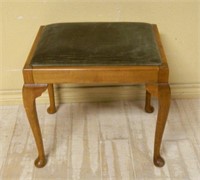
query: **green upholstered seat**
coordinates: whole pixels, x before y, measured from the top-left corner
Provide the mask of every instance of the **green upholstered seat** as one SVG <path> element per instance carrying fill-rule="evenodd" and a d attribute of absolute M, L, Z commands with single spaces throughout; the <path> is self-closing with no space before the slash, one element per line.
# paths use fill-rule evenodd
<path fill-rule="evenodd" d="M 154 35 L 153 31 L 153 27 L 151 24 L 143 23 L 128 23 L 130 22 L 118 23 L 113 22 L 102 23 L 61 23 L 48 25 L 44 27 L 42 34 L 31 62 L 31 66 L 112 66 L 147 65 L 161 65 L 161 59 Z"/>

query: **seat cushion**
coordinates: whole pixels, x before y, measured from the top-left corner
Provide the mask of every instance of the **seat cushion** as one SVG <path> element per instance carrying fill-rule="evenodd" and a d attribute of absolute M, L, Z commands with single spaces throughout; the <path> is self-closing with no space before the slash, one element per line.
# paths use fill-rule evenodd
<path fill-rule="evenodd" d="M 154 35 L 153 31 L 153 27 L 151 24 L 143 23 L 126 23 L 61 23 L 48 25 L 44 27 L 41 37 L 38 43 L 31 62 L 31 66 L 114 66 L 145 65 L 161 65 L 161 59 Z"/>

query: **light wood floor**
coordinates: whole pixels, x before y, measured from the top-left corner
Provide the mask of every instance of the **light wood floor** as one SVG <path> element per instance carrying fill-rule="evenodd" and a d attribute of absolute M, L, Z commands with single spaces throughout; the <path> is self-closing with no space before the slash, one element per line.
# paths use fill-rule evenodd
<path fill-rule="evenodd" d="M 47 105 L 38 105 L 38 111 L 44 142 L 45 150 L 48 157 L 48 164 L 43 169 L 38 169 L 34 167 L 33 162 L 37 155 L 33 137 L 22 105 L 18 106 L 1 106 L 0 113 L 0 179 L 21 179 L 25 180 L 34 179 L 46 180 L 53 179 L 76 179 L 88 180 L 109 179 L 127 179 L 166 180 L 183 180 L 192 179 L 196 180 L 200 179 L 200 99 L 192 99 L 180 100 L 172 100 L 170 112 L 163 141 L 162 154 L 166 161 L 166 165 L 162 168 L 157 168 L 153 166 L 152 159 L 152 155 L 155 125 L 157 112 L 157 102 L 153 101 L 155 108 L 155 112 L 151 114 L 145 113 L 143 109 L 144 101 L 132 101 L 101 103 L 72 103 L 60 105 L 56 114 L 50 116 L 46 111 Z"/>

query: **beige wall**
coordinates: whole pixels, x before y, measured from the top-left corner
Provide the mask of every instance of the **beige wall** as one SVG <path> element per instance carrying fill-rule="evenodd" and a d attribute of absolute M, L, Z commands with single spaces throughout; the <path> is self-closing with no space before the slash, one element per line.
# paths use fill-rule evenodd
<path fill-rule="evenodd" d="M 174 92 L 184 94 L 184 91 L 193 88 L 190 93 L 199 94 L 200 84 L 200 1 L 196 0 L 121 0 L 90 0 L 92 1 L 81 0 L 1 0 L 0 5 L 0 100 L 6 102 L 6 98 L 12 96 L 14 100 L 18 101 L 21 97 L 20 92 L 23 82 L 21 70 L 31 47 L 32 43 L 40 25 L 58 22 L 85 21 L 137 21 L 153 23 L 158 25 L 163 43 L 168 59 L 170 70 L 170 82 L 174 88 Z M 180 89 L 179 91 L 176 87 Z"/>

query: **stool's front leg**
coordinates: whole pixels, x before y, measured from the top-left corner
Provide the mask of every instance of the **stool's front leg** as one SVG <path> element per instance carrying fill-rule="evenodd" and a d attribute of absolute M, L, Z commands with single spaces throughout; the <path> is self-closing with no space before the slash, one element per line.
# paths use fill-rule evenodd
<path fill-rule="evenodd" d="M 157 97 L 158 95 L 158 101 L 159 105 L 157 121 L 156 128 L 155 136 L 154 151 L 154 164 L 159 167 L 165 166 L 164 165 L 165 163 L 163 158 L 161 157 L 160 152 L 160 148 L 163 134 L 167 118 L 169 110 L 170 104 L 170 100 L 171 94 L 169 85 L 167 83 L 163 83 L 158 85 L 158 92 Z"/>
<path fill-rule="evenodd" d="M 32 84 L 25 84 L 23 87 L 23 99 L 24 105 L 29 122 L 34 136 L 38 151 L 38 157 L 35 161 L 35 166 L 39 168 L 43 167 L 46 163 L 43 144 L 41 133 L 41 132 L 38 120 L 36 109 L 35 99 L 41 95 L 47 88 L 47 85 L 45 84 L 40 85 Z"/>

